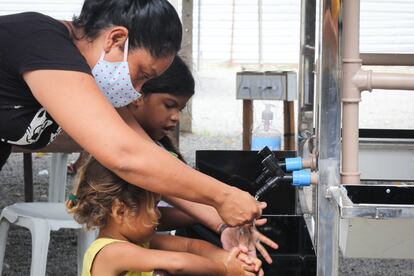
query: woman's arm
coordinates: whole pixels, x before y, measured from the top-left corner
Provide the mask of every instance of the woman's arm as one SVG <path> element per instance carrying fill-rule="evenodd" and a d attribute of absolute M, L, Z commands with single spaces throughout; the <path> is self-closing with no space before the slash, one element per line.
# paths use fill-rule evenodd
<path fill-rule="evenodd" d="M 121 118 L 99 90 L 92 76 L 84 73 L 60 70 L 37 70 L 24 73 L 23 77 L 30 88 L 34 96 L 63 129 L 79 144 L 105 166 L 130 183 L 161 194 L 178 197 L 212 206 L 219 212 L 221 217 L 230 225 L 242 224 L 252 220 L 260 215 L 262 209 L 249 194 L 232 187 L 192 169 L 173 157 L 165 151 L 132 130 Z"/>
<path fill-rule="evenodd" d="M 139 124 L 128 109 L 127 107 L 123 107 L 119 108 L 116 108 L 116 110 L 123 120 L 127 125 L 140 135 L 140 136 L 148 141 L 153 142 L 153 141 L 149 136 Z"/>
<path fill-rule="evenodd" d="M 154 269 L 163 270 L 174 275 L 201 275 L 222 276 L 226 275 L 226 267 L 222 262 L 209 260 L 209 259 L 192 254 L 183 252 L 173 252 L 161 250 L 147 249 L 128 242 L 115 242 L 104 247 L 95 257 L 91 271 L 93 275 L 118 275 L 126 271 L 138 271 L 142 272 L 156 270 Z"/>
<path fill-rule="evenodd" d="M 176 229 L 188 226 L 197 223 L 197 221 L 192 217 L 181 211 L 176 208 L 168 207 L 159 207 L 159 209 L 161 213 L 161 217 L 159 221 L 159 224 L 157 228 L 158 231 L 167 231 Z"/>

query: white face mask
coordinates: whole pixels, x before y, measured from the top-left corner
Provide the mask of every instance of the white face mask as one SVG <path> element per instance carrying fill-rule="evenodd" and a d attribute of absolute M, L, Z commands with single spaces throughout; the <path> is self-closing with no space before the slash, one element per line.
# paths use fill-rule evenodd
<path fill-rule="evenodd" d="M 131 80 L 127 59 L 128 49 L 128 38 L 125 43 L 123 62 L 111 62 L 104 60 L 105 51 L 103 51 L 99 60 L 92 70 L 92 73 L 98 86 L 107 98 L 112 104 L 116 108 L 125 106 L 137 99 L 142 95 L 139 92 L 135 90 Z"/>

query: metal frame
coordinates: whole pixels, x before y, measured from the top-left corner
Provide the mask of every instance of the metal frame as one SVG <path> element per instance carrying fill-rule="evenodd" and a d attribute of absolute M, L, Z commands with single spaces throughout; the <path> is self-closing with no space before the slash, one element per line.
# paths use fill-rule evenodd
<path fill-rule="evenodd" d="M 317 0 L 301 0 L 300 44 L 299 72 L 298 77 L 298 113 L 297 136 L 297 143 L 296 148 L 299 156 L 308 157 L 313 152 L 314 122 L 315 76 L 315 49 L 316 27 L 316 20 Z M 305 187 L 297 190 L 296 197 L 297 206 L 296 211 L 299 214 L 303 214 L 312 242 L 315 248 L 315 220 L 313 215 L 313 202 L 312 197 L 317 194 L 315 187 Z"/>
<path fill-rule="evenodd" d="M 340 181 L 340 136 L 341 114 L 340 87 L 340 69 L 341 61 L 339 49 L 340 41 L 340 37 L 339 18 L 341 10 L 340 2 L 335 0 L 323 0 L 320 6 L 320 23 L 318 75 L 319 89 L 319 96 L 318 103 L 319 109 L 316 118 L 318 118 L 317 135 L 317 142 L 319 177 L 319 182 L 317 186 L 315 215 L 316 217 L 316 231 L 317 271 L 317 275 L 338 275 L 338 251 L 339 215 L 337 206 L 331 200 L 329 194 L 329 189 L 339 185 Z"/>
<path fill-rule="evenodd" d="M 351 201 L 347 195 L 346 189 L 342 185 L 337 187 L 331 187 L 329 191 L 336 203 L 340 209 L 340 217 L 345 219 L 350 218 L 359 218 L 382 219 L 392 219 L 396 218 L 403 219 L 414 219 L 414 205 L 392 204 L 356 204 Z"/>
<path fill-rule="evenodd" d="M 317 275 L 338 275 L 338 255 L 340 238 L 339 227 L 348 226 L 352 220 L 362 223 L 381 225 L 386 222 L 388 227 L 397 227 L 397 223 L 414 223 L 414 205 L 368 204 L 355 204 L 348 197 L 339 173 L 342 173 L 345 183 L 359 184 L 358 161 L 353 153 L 349 154 L 355 147 L 358 154 L 358 125 L 353 124 L 358 121 L 358 105 L 361 91 L 373 88 L 409 89 L 414 83 L 413 76 L 370 72 L 361 70 L 361 64 L 409 65 L 405 58 L 412 60 L 413 55 L 404 55 L 393 61 L 394 55 L 366 54 L 359 58 L 359 0 L 319 0 L 319 32 L 317 70 L 317 75 L 315 96 L 316 100 L 315 106 L 305 100 L 311 93 L 313 86 L 309 87 L 312 74 L 309 63 L 312 58 L 306 50 L 305 40 L 316 35 L 310 28 L 305 28 L 302 24 L 309 24 L 306 18 L 313 18 L 306 14 L 313 11 L 308 7 L 314 3 L 302 0 L 301 51 L 299 81 L 299 91 L 298 154 L 304 157 L 310 154 L 318 154 L 319 183 L 315 189 L 300 189 L 298 195 L 298 199 L 310 232 L 314 237 L 314 243 L 317 255 Z M 316 119 L 316 140 L 312 141 L 313 129 L 313 115 Z M 344 173 L 340 171 L 341 155 L 345 150 L 348 160 L 344 160 L 344 153 L 342 157 Z M 341 95 L 344 108 L 341 125 Z M 346 147 L 341 148 L 341 126 L 343 127 L 342 140 Z M 398 258 L 402 255 L 394 251 L 395 257 Z M 363 240 L 359 243 L 364 246 Z M 378 257 L 376 254 L 369 257 Z"/>
<path fill-rule="evenodd" d="M 298 85 L 299 94 L 298 105 L 298 121 L 299 121 L 297 133 L 298 133 L 298 146 L 296 147 L 300 156 L 305 152 L 303 149 L 313 134 L 313 108 L 314 104 L 315 60 L 315 44 L 316 4 L 316 0 L 302 0 L 301 3 L 300 42 L 299 78 Z"/>

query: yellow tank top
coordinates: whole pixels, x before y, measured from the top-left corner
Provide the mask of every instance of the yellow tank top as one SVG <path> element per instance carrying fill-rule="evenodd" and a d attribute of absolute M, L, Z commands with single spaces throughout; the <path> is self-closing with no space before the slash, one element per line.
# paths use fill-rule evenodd
<path fill-rule="evenodd" d="M 94 241 L 88 248 L 84 255 L 82 272 L 82 276 L 91 276 L 90 272 L 91 270 L 94 259 L 98 252 L 107 245 L 112 243 L 115 242 L 126 242 L 124 241 L 115 239 L 105 238 L 99 238 Z M 125 273 L 125 276 L 152 276 L 153 272 L 130 272 L 132 271 Z M 141 245 L 146 248 L 149 248 L 149 243 L 144 243 L 146 244 Z"/>

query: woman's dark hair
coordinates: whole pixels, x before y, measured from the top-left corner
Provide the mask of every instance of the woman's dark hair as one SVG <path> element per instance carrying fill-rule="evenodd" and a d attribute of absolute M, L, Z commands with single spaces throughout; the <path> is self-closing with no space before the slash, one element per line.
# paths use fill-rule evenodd
<path fill-rule="evenodd" d="M 108 27 L 115 26 L 125 26 L 129 31 L 129 42 L 130 48 L 143 48 L 148 50 L 152 56 L 158 58 L 176 54 L 181 46 L 182 30 L 182 26 L 177 13 L 172 5 L 166 0 L 85 0 L 80 15 L 73 18 L 73 25 L 77 28 L 83 28 L 86 36 L 92 39 L 99 35 L 100 31 Z"/>
<path fill-rule="evenodd" d="M 141 91 L 144 95 L 154 93 L 166 93 L 178 96 L 187 96 L 191 97 L 194 93 L 195 85 L 194 79 L 190 70 L 183 60 L 178 56 L 176 56 L 173 61 L 171 65 L 164 73 L 157 77 L 149 80 L 144 83 L 141 89 Z"/>

